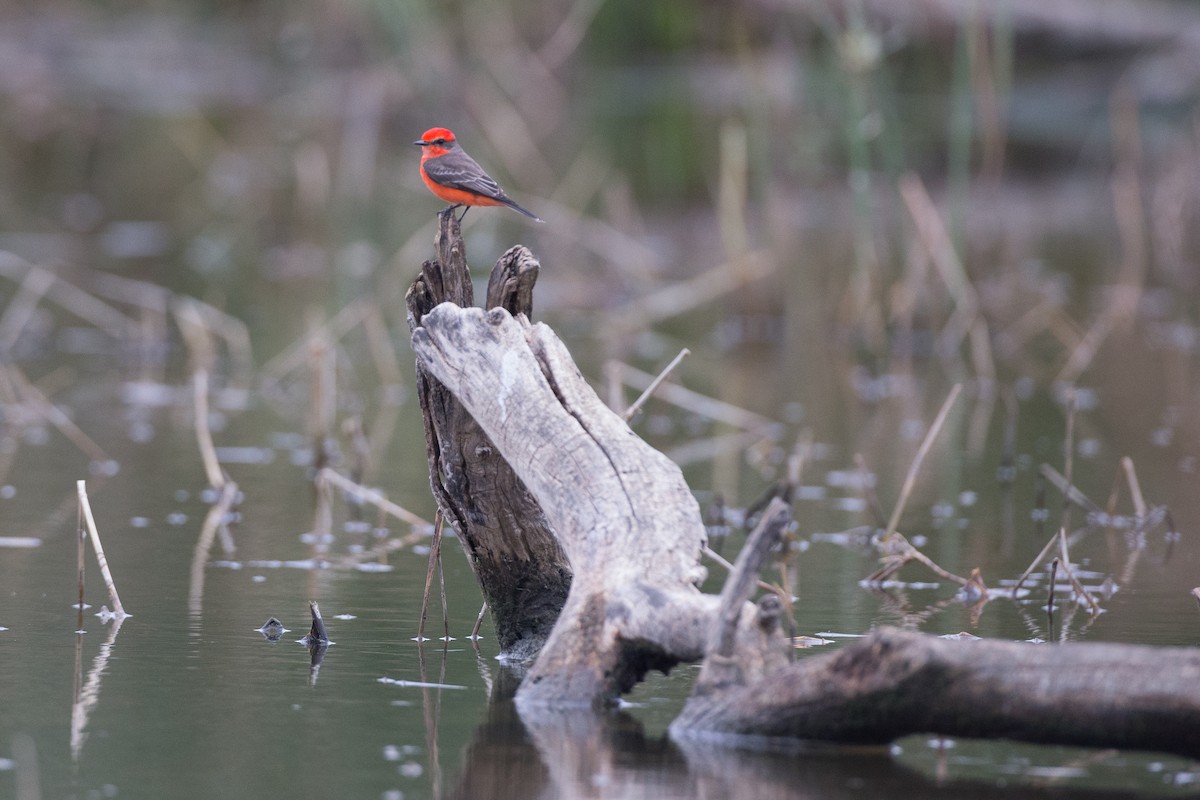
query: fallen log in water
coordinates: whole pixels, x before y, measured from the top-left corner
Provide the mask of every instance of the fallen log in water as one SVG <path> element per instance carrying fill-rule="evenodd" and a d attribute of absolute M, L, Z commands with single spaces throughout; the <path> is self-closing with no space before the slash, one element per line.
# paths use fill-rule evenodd
<path fill-rule="evenodd" d="M 505 279 L 515 264 L 537 264 L 525 248 L 513 248 L 499 261 L 491 286 L 523 286 L 489 311 L 436 300 L 450 295 L 469 301 L 469 277 L 442 275 L 443 265 L 457 261 L 465 272 L 460 234 L 451 214 L 439 220 L 439 262 L 427 262 L 408 297 L 435 496 L 459 529 L 500 631 L 540 631 L 554 623 L 516 696 L 522 713 L 611 703 L 650 670 L 705 659 L 693 696 L 670 730 L 676 738 L 705 737 L 736 744 L 770 738 L 880 743 L 914 732 L 1162 750 L 1200 757 L 1200 651 L 1105 644 L 1032 645 L 1003 642 L 957 642 L 884 629 L 836 653 L 789 662 L 773 596 L 755 606 L 748 601 L 762 559 L 787 521 L 788 508 L 778 501 L 766 511 L 720 598 L 699 592 L 704 531 L 699 509 L 676 465 L 641 441 L 583 380 L 564 345 L 547 326 L 528 321 L 533 280 Z M 574 575 L 561 602 L 566 582 L 549 580 L 569 569 Z M 499 586 L 512 602 L 492 604 Z M 467 286 L 456 294 L 436 287 Z"/>

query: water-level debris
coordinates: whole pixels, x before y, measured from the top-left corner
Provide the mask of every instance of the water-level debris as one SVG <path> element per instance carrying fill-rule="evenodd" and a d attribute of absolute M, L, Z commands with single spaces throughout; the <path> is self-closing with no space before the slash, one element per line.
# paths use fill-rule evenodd
<path fill-rule="evenodd" d="M 277 618 L 271 617 L 260 627 L 256 630 L 262 634 L 264 638 L 270 641 L 278 641 L 287 630 Z"/>
<path fill-rule="evenodd" d="M 312 618 L 312 624 L 309 633 L 299 641 L 301 643 L 310 648 L 317 647 L 324 647 L 333 643 L 328 637 L 318 604 L 314 601 L 310 601 L 309 605 Z"/>

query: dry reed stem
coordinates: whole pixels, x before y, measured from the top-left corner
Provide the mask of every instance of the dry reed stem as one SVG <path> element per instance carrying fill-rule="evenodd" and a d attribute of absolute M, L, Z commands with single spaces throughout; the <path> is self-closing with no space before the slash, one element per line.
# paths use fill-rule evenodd
<path fill-rule="evenodd" d="M 746 212 L 748 188 L 748 171 L 747 136 L 745 126 L 737 122 L 726 120 L 719 128 L 719 151 L 717 221 L 722 243 L 733 270 L 740 281 L 744 284 L 750 279 L 744 257 L 750 252 L 750 237 L 746 223 Z"/>
<path fill-rule="evenodd" d="M 1148 511 L 1136 473 L 1132 459 L 1127 456 L 1121 459 L 1121 466 L 1127 480 L 1137 519 L 1141 525 L 1147 518 Z"/>
<path fill-rule="evenodd" d="M 926 250 L 956 306 L 941 334 L 943 353 L 955 352 L 977 321 L 979 304 L 976 292 L 957 253 L 943 221 L 920 178 L 910 172 L 900 178 L 899 190 L 917 230 L 918 238 Z M 990 343 L 987 348 L 988 356 L 984 363 L 976 363 L 977 371 L 988 369 L 987 364 L 991 362 Z"/>
<path fill-rule="evenodd" d="M 624 405 L 623 389 L 621 381 L 622 365 L 614 360 L 608 360 L 604 365 L 605 382 L 608 396 L 607 404 L 610 410 L 620 414 Z"/>
<path fill-rule="evenodd" d="M 747 252 L 738 259 L 739 269 L 727 263 L 721 264 L 695 277 L 643 295 L 612 314 L 609 323 L 615 331 L 641 330 L 663 320 L 671 318 L 713 301 L 751 282 L 776 272 L 776 265 L 770 254 L 763 251 Z"/>
<path fill-rule="evenodd" d="M 318 471 L 316 478 L 319 481 L 327 481 L 335 485 L 345 492 L 354 496 L 360 500 L 375 506 L 385 513 L 412 526 L 426 529 L 432 527 L 432 523 L 389 500 L 378 490 L 365 487 L 352 481 L 329 467 L 325 467 Z M 425 537 L 423 532 L 419 538 Z"/>
<path fill-rule="evenodd" d="M 382 383 L 387 386 L 404 386 L 404 380 L 399 358 L 393 343 L 381 309 L 377 304 L 369 307 L 367 313 L 363 319 L 363 324 L 371 356 Z"/>
<path fill-rule="evenodd" d="M 374 302 L 359 298 L 349 303 L 341 309 L 329 320 L 308 326 L 305 332 L 280 353 L 270 359 L 260 368 L 259 373 L 267 383 L 277 383 L 286 375 L 310 363 L 312 341 L 315 336 L 322 335 L 330 342 L 338 341 L 366 319 L 370 314 Z"/>
<path fill-rule="evenodd" d="M 863 580 L 868 584 L 879 584 L 890 578 L 911 561 L 917 561 L 939 576 L 963 586 L 969 585 L 972 580 L 956 575 L 941 567 L 926 556 L 900 533 L 894 531 L 887 540 L 887 546 L 894 551 L 885 555 L 881 558 L 883 565 Z M 879 540 L 881 546 L 884 540 Z"/>
<path fill-rule="evenodd" d="M 1022 574 L 1014 587 L 1013 592 L 1014 598 L 1023 586 L 1025 582 L 1037 567 L 1040 564 L 1048 557 L 1057 543 L 1057 531 L 1047 542 L 1043 548 L 1033 560 Z"/>
<path fill-rule="evenodd" d="M 1081 337 L 1069 324 L 1063 324 L 1063 314 L 1059 299 L 1052 297 L 1047 297 L 1027 310 L 997 334 L 997 342 L 1002 348 L 1002 355 L 1010 355 L 1022 351 L 1031 340 L 1043 332 L 1048 332 L 1058 340 L 1068 351 L 1078 345 Z M 1064 340 L 1064 331 L 1071 336 L 1068 340 Z"/>
<path fill-rule="evenodd" d="M 1073 484 L 1073 471 L 1074 431 L 1077 405 L 1074 387 L 1067 389 L 1066 400 L 1066 429 L 1064 441 L 1064 480 L 1068 490 Z M 1064 492 L 1064 499 L 1060 531 L 1065 537 L 1065 531 L 1070 529 L 1070 513 L 1071 503 L 1068 498 L 1068 492 Z M 1065 566 L 1069 569 L 1069 561 Z"/>
<path fill-rule="evenodd" d="M 732 404 L 699 393 L 679 385 L 667 383 L 659 387 L 658 398 L 683 409 L 744 430 L 750 430 L 762 433 L 774 431 L 780 427 L 778 423 L 768 418 Z M 619 363 L 621 380 L 624 384 L 643 391 L 653 383 L 654 376 L 623 363 Z"/>
<path fill-rule="evenodd" d="M 9 303 L 0 317 L 0 351 L 8 354 L 33 316 L 38 304 L 55 280 L 54 274 L 39 266 L 33 266 L 26 274 L 19 284 L 17 292 Z"/>
<path fill-rule="evenodd" d="M 729 452 L 743 452 L 758 443 L 764 441 L 763 434 L 757 431 L 748 431 L 740 430 L 698 440 L 664 451 L 667 457 L 681 467 L 700 462 L 712 461 Z M 768 441 L 775 440 L 768 437 Z"/>
<path fill-rule="evenodd" d="M 1060 556 L 1059 554 L 1060 564 L 1068 578 L 1074 594 L 1081 597 L 1088 603 L 1090 614 L 1094 616 L 1101 611 L 1099 604 L 1095 599 L 1082 585 L 1074 574 L 1074 569 L 1071 564 L 1067 543 L 1066 530 L 1061 528 L 1058 535 Z"/>
<path fill-rule="evenodd" d="M 471 641 L 478 641 L 481 637 L 480 632 L 488 607 L 487 603 L 485 601 L 481 606 L 475 622 L 469 637 Z"/>
<path fill-rule="evenodd" d="M 72 421 L 68 415 L 54 404 L 36 387 L 30 382 L 16 365 L 12 363 L 5 365 L 5 371 L 24 402 L 32 406 L 42 418 L 51 424 L 91 460 L 97 462 L 112 462 L 111 458 L 97 443 Z"/>
<path fill-rule="evenodd" d="M 922 442 L 908 470 L 900 495 L 889 520 L 881 541 L 886 542 L 896 530 L 901 516 L 915 485 L 915 481 L 922 463 L 932 446 L 962 388 L 962 384 L 955 384 L 950 391 Z"/>
<path fill-rule="evenodd" d="M 583 42 L 594 18 L 604 4 L 603 0 L 575 0 L 557 27 L 536 54 L 537 58 L 548 70 L 555 70 L 561 67 L 578 49 Z"/>
<path fill-rule="evenodd" d="M 75 285 L 52 274 L 53 278 L 45 293 L 45 298 L 118 340 L 124 339 L 137 326 L 132 318 Z M 9 252 L 0 251 L 0 275 L 15 282 L 23 280 L 31 270 L 42 269 Z"/>
<path fill-rule="evenodd" d="M 1129 297 L 1120 287 L 1115 287 L 1116 299 L 1105 306 L 1079 343 L 1070 353 L 1066 361 L 1054 379 L 1054 383 L 1073 385 L 1093 361 L 1100 347 L 1120 322 L 1124 321 L 1131 313 L 1127 308 Z"/>
<path fill-rule="evenodd" d="M 708 558 L 726 570 L 726 572 L 732 572 L 734 565 L 719 553 L 713 550 L 706 544 L 702 548 L 702 555 Z M 755 582 L 758 588 L 768 592 L 777 593 L 781 591 L 780 587 L 774 585 L 760 579 Z"/>
<path fill-rule="evenodd" d="M 1039 474 L 1063 494 L 1065 499 L 1076 505 L 1082 510 L 1088 513 L 1094 513 L 1101 510 L 1099 506 L 1077 487 L 1070 484 L 1067 479 L 1050 464 L 1044 463 L 1039 467 Z"/>
<path fill-rule="evenodd" d="M 83 633 L 83 617 L 85 590 L 85 548 L 87 536 L 87 529 L 84 521 L 82 504 L 77 504 L 77 568 L 78 598 L 77 633 Z"/>
<path fill-rule="evenodd" d="M 216 489 L 222 489 L 228 480 L 219 463 L 209 424 L 208 393 L 208 371 L 203 368 L 196 368 L 193 373 L 193 386 L 194 426 L 196 438 L 208 484 Z"/>
<path fill-rule="evenodd" d="M 120 620 L 129 615 L 125 611 L 120 601 L 103 549 L 86 490 L 86 480 L 77 480 L 77 487 L 78 500 L 96 556 L 101 573 L 113 607 L 112 611 L 116 620 Z"/>
<path fill-rule="evenodd" d="M 623 419 L 627 422 L 636 414 L 657 388 L 675 368 L 691 351 L 687 348 L 683 348 L 665 368 L 659 373 L 643 391 L 641 395 L 622 414 Z"/>
<path fill-rule="evenodd" d="M 1074 592 L 1081 595 L 1087 601 L 1093 616 L 1100 610 L 1094 599 L 1085 591 L 1075 575 L 1069 555 L 1067 541 L 1072 503 L 1069 499 L 1069 492 L 1064 492 L 1064 498 L 1061 524 L 1057 536 L 1059 542 L 1060 566 L 1066 574 Z M 1074 387 L 1068 389 L 1066 397 L 1066 407 L 1067 413 L 1064 446 L 1064 480 L 1068 489 L 1073 486 L 1074 441 L 1077 406 Z"/>
<path fill-rule="evenodd" d="M 440 562 L 441 552 L 441 544 L 443 536 L 444 518 L 440 508 L 435 515 L 433 539 L 430 548 L 417 634 L 415 638 L 418 643 L 426 641 L 424 634 L 428 611 L 430 591 L 435 570 Z"/>

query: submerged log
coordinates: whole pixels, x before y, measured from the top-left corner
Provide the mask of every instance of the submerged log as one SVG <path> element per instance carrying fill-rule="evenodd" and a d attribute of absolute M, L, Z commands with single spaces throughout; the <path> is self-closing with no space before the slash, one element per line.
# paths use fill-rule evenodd
<path fill-rule="evenodd" d="M 809 658 L 771 671 L 752 682 L 709 684 L 702 678 L 671 730 L 673 737 L 753 742 L 762 739 L 819 740 L 859 744 L 883 744 L 908 734 L 923 733 L 975 738 L 1005 738 L 1038 743 L 1159 750 L 1200 758 L 1200 655 L 1195 648 L 1171 648 L 1095 643 L 1040 645 L 992 640 L 956 641 L 893 629 L 882 629 L 836 653 Z"/>
<path fill-rule="evenodd" d="M 452 411 L 426 414 L 426 422 L 449 419 L 457 428 L 438 427 L 428 434 L 435 495 L 446 508 L 462 487 L 451 480 L 476 451 L 455 452 L 454 446 L 487 446 L 487 461 L 469 464 L 483 481 L 488 470 L 510 469 L 512 484 L 527 492 L 539 532 L 557 538 L 559 550 L 486 540 L 467 547 L 479 576 L 497 568 L 483 560 L 510 548 L 523 548 L 529 557 L 521 566 L 545 575 L 539 555 L 562 552 L 575 575 L 560 614 L 516 697 L 518 709 L 532 718 L 543 710 L 609 704 L 652 669 L 705 659 L 695 692 L 670 731 L 679 741 L 714 740 L 736 745 L 775 738 L 880 744 L 910 733 L 1013 738 L 1036 742 L 1156 749 L 1200 757 L 1200 650 L 1093 644 L 1041 646 L 1001 642 L 957 642 L 885 629 L 839 652 L 791 662 L 778 624 L 780 605 L 770 595 L 756 606 L 748 601 L 758 569 L 789 519 L 788 505 L 777 500 L 763 514 L 720 598 L 699 592 L 704 531 L 699 509 L 676 465 L 641 441 L 583 380 L 560 339 L 546 326 L 508 308 L 481 309 L 425 302 L 412 317 L 412 339 L 426 393 Z M 439 246 L 444 250 L 458 228 L 443 218 Z M 438 283 L 428 274 L 410 291 L 410 314 L 418 286 Z M 479 430 L 465 441 L 451 434 L 475 424 Z M 543 611 L 551 605 L 525 599 L 526 606 Z M 471 514 L 459 510 L 456 523 L 470 524 Z M 523 532 L 528 521 L 519 517 L 511 529 Z"/>

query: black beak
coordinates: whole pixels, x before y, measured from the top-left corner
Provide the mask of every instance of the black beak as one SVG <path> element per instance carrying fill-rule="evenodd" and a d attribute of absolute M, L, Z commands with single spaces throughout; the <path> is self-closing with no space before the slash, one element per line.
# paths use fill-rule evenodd
<path fill-rule="evenodd" d="M 418 146 L 424 146 L 428 144 L 428 143 L 422 140 L 419 140 L 412 142 L 413 145 Z"/>

